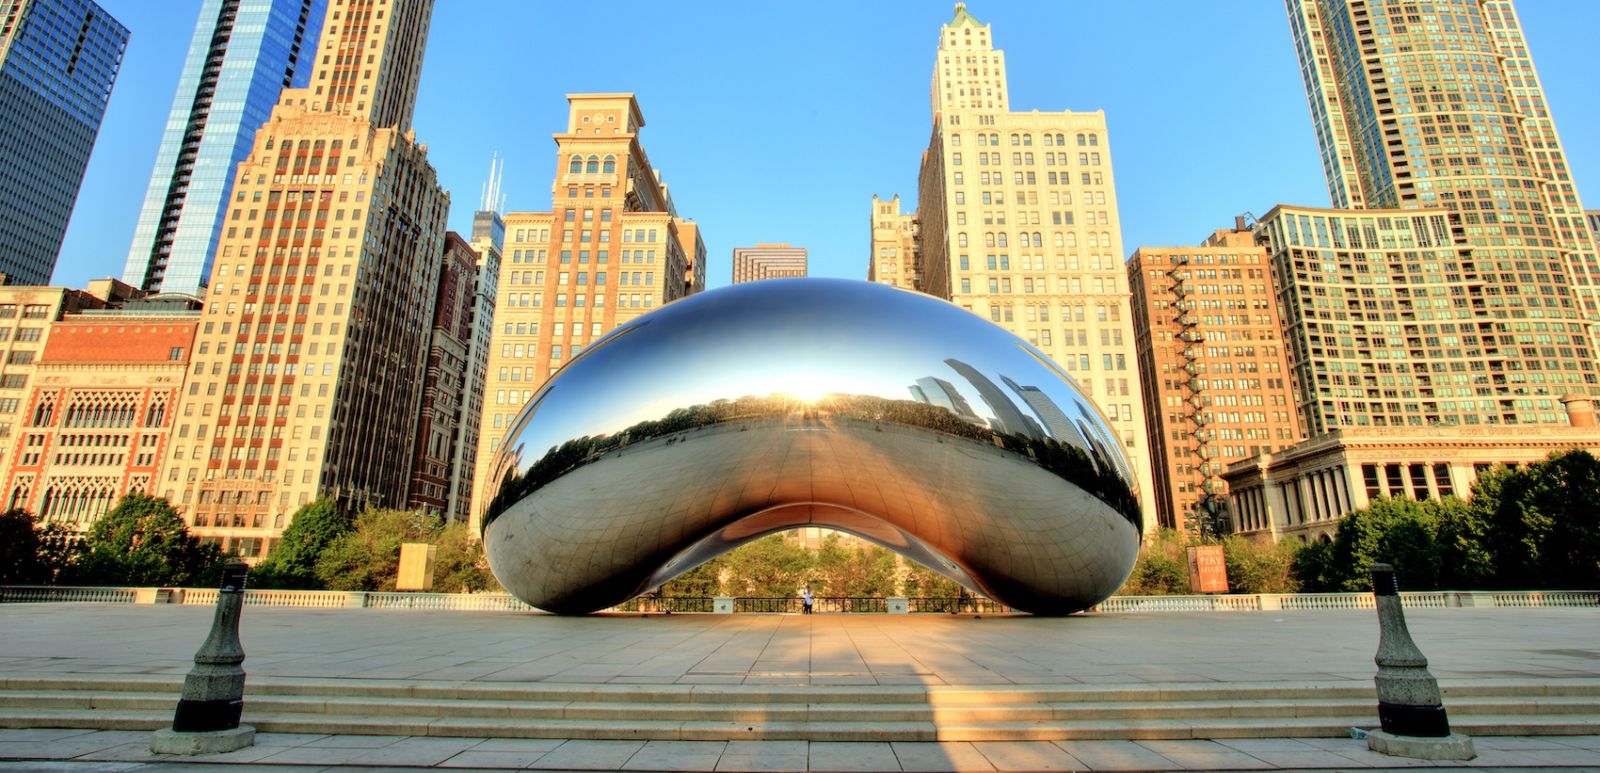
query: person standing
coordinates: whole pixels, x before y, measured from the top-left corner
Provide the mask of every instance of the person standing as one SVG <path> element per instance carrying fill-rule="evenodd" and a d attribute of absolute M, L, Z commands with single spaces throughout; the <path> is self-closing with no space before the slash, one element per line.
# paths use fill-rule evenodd
<path fill-rule="evenodd" d="M 801 594 L 803 614 L 812 614 L 815 596 L 809 586 L 805 586 Z"/>

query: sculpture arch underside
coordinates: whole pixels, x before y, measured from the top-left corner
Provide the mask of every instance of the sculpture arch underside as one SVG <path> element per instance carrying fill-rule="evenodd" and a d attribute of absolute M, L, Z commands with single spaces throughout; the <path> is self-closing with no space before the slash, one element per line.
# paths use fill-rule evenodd
<path fill-rule="evenodd" d="M 495 465 L 506 472 L 484 518 L 484 540 L 493 571 L 509 591 L 538 608 L 565 614 L 583 614 L 620 603 L 749 540 L 800 526 L 828 527 L 862 536 L 1014 608 L 1040 614 L 1065 614 L 1092 606 L 1116 590 L 1131 572 L 1142 528 L 1129 465 L 1104 418 L 1049 358 L 1006 331 L 942 301 L 861 282 L 807 279 L 749 283 L 676 302 L 613 331 L 558 373 L 520 414 Z"/>

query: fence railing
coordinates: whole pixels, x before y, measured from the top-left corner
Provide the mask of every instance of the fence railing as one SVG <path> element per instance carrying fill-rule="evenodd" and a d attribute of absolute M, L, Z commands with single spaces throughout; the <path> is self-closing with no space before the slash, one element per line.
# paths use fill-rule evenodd
<path fill-rule="evenodd" d="M 317 591 L 254 589 L 245 591 L 246 605 L 316 608 L 354 608 L 524 612 L 534 608 L 505 593 L 452 594 L 432 593 Z M 1357 610 L 1376 608 L 1373 595 L 1366 593 L 1307 593 L 1303 594 L 1270 594 L 1113 596 L 1090 610 L 1103 613 L 1157 613 L 1161 612 Z M 216 589 L 37 586 L 0 586 L 0 603 L 62 602 L 215 605 L 218 593 Z M 1433 591 L 1400 593 L 1406 608 L 1511 607 L 1600 607 L 1600 591 L 1550 591 Z M 818 596 L 815 600 L 815 612 L 848 614 L 894 612 L 1004 614 L 1013 611 L 1001 603 L 982 597 L 919 597 L 905 598 Z M 798 597 L 739 597 L 730 599 L 643 596 L 606 611 L 636 613 L 714 613 L 722 601 L 735 613 L 800 613 L 802 604 Z"/>

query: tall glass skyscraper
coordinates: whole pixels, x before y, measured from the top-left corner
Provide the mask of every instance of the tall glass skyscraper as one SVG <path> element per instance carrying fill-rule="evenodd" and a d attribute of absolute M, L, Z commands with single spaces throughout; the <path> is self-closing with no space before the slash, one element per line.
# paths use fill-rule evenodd
<path fill-rule="evenodd" d="M 8 284 L 46 284 L 50 279 L 125 48 L 129 31 L 91 0 L 0 0 L 0 270 Z"/>
<path fill-rule="evenodd" d="M 304 44 L 317 39 L 325 12 L 326 0 L 204 0 L 122 276 L 125 282 L 152 291 L 197 293 L 209 274 L 236 165 L 249 154 L 256 130 L 266 122 L 282 88 L 306 85 L 312 54 Z"/>

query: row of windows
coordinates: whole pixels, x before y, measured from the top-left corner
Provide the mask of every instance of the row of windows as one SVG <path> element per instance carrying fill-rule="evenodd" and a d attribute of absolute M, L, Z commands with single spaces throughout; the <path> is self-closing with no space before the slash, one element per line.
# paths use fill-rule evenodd
<path fill-rule="evenodd" d="M 569 162 L 569 173 L 574 174 L 584 173 L 591 174 L 614 174 L 616 170 L 616 160 L 614 155 L 606 155 L 603 159 L 595 155 L 589 155 L 586 160 L 582 155 L 573 154 Z"/>
<path fill-rule="evenodd" d="M 1059 146 L 1064 147 L 1068 145 L 1067 136 L 1063 133 L 1046 132 L 1042 136 L 1042 145 L 1047 146 Z M 979 132 L 976 136 L 977 146 L 990 146 L 997 147 L 1001 145 L 1001 136 L 997 133 Z M 1011 146 L 1033 146 L 1033 134 L 1024 132 L 1013 132 L 1009 136 Z M 1094 147 L 1099 145 L 1097 133 L 1081 132 L 1076 134 L 1076 145 Z M 961 146 L 961 133 L 951 133 L 951 145 L 957 147 Z"/>

